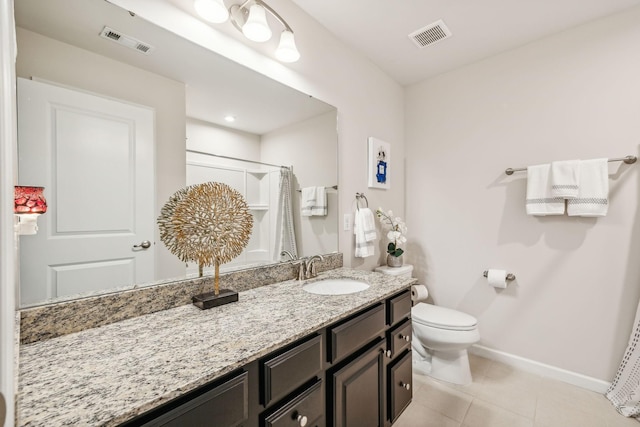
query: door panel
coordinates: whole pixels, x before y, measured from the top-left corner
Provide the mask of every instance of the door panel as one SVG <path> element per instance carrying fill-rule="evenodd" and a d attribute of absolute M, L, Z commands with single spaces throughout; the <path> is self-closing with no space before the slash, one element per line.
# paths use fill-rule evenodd
<path fill-rule="evenodd" d="M 152 109 L 36 81 L 18 79 L 18 118 L 19 184 L 44 186 L 49 210 L 38 219 L 39 232 L 35 235 L 22 236 L 20 240 L 20 260 L 21 304 L 30 304 L 57 297 L 132 284 L 154 281 L 154 245 L 147 249 L 132 247 L 144 240 L 153 241 L 155 224 L 154 153 L 154 113 Z"/>

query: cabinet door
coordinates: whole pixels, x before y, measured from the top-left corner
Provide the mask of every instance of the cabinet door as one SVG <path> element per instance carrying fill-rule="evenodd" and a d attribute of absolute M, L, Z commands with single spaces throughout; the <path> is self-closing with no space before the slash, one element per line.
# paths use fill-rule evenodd
<path fill-rule="evenodd" d="M 412 398 L 412 353 L 409 350 L 389 367 L 388 393 L 389 413 L 389 417 L 392 423 L 398 417 L 409 404 Z"/>
<path fill-rule="evenodd" d="M 384 340 L 378 343 L 360 356 L 332 374 L 332 392 L 331 401 L 334 427 L 372 427 L 381 426 L 382 392 L 382 383 L 383 379 L 382 368 L 383 364 Z"/>
<path fill-rule="evenodd" d="M 245 372 L 234 378 L 197 397 L 154 419 L 143 424 L 143 427 L 236 427 L 248 418 L 248 374 Z"/>

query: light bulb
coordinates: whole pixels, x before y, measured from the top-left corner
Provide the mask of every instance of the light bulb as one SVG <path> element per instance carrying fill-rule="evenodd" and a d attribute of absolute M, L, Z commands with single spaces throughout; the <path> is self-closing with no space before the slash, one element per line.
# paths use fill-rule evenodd
<path fill-rule="evenodd" d="M 229 13 L 227 9 L 222 0 L 195 0 L 194 7 L 197 13 L 204 19 L 210 22 L 215 23 L 222 23 L 226 21 L 229 17 Z"/>
<path fill-rule="evenodd" d="M 280 42 L 276 51 L 275 54 L 278 59 L 283 62 L 289 62 L 287 63 L 296 62 L 300 58 L 300 54 L 297 49 L 294 38 L 294 34 L 288 30 L 284 30 L 281 34 Z"/>
<path fill-rule="evenodd" d="M 257 4 L 255 4 L 250 7 L 247 21 L 242 27 L 242 31 L 247 38 L 256 42 L 264 42 L 270 39 L 272 35 L 271 30 L 267 24 L 265 11 L 263 7 Z"/>

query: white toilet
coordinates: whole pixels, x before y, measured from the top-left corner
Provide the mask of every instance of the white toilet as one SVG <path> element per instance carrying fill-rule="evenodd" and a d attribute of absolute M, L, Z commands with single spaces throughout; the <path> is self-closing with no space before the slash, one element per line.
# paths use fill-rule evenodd
<path fill-rule="evenodd" d="M 479 341 L 479 333 L 476 319 L 472 316 L 459 311 L 422 302 L 415 302 L 411 311 L 413 335 L 412 345 L 413 351 L 412 355 L 414 372 L 430 376 L 434 378 L 456 384 L 464 385 L 472 383 L 467 351 L 470 346 Z M 374 271 L 401 277 L 410 277 L 413 269 L 412 265 L 405 265 L 397 268 L 379 267 Z"/>

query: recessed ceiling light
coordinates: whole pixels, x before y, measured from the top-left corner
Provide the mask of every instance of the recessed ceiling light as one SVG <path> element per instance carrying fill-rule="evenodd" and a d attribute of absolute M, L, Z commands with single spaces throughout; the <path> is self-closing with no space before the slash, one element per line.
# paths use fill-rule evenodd
<path fill-rule="evenodd" d="M 235 122 L 236 118 L 236 117 L 232 115 L 228 115 L 224 117 L 224 120 L 227 122 Z"/>

